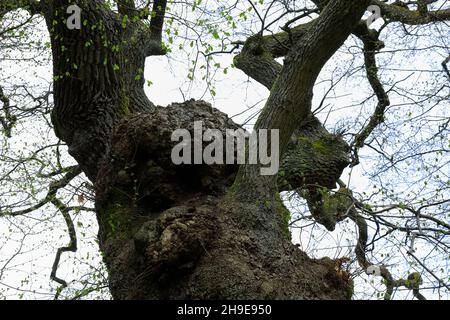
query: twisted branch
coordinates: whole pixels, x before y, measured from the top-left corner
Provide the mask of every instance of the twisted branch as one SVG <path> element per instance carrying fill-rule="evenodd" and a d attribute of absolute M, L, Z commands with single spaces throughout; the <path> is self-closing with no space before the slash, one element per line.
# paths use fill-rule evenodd
<path fill-rule="evenodd" d="M 77 176 L 82 172 L 79 166 L 75 166 L 70 169 L 63 178 L 59 180 L 55 181 L 50 184 L 49 189 L 45 198 L 40 201 L 36 204 L 29 208 L 13 212 L 0 212 L 0 216 L 20 216 L 34 211 L 40 208 L 49 203 L 54 203 L 52 202 L 56 199 L 56 195 L 59 190 L 65 187 Z M 74 206 L 69 208 L 74 209 Z"/>
<path fill-rule="evenodd" d="M 386 288 L 386 292 L 384 298 L 386 300 L 390 300 L 392 296 L 394 289 L 402 286 L 412 290 L 414 296 L 420 300 L 426 300 L 424 296 L 420 294 L 419 290 L 422 280 L 420 273 L 414 272 L 409 275 L 407 279 L 394 279 L 387 267 L 383 266 L 378 266 L 370 262 L 367 257 L 366 251 L 368 239 L 368 225 L 365 218 L 357 212 L 357 208 L 363 208 L 363 205 L 356 200 L 349 189 L 341 188 L 335 195 L 334 199 L 342 203 L 347 202 L 347 207 L 344 214 L 341 212 L 336 212 L 337 220 L 341 221 L 348 217 L 349 218 L 354 221 L 358 229 L 358 239 L 355 249 L 355 253 L 359 266 L 369 274 L 373 273 L 375 268 L 379 268 L 379 274 L 384 280 Z"/>
<path fill-rule="evenodd" d="M 386 109 L 390 104 L 389 98 L 379 78 L 375 55 L 377 51 L 384 47 L 384 43 L 378 40 L 378 33 L 373 30 L 369 30 L 364 23 L 360 23 L 358 27 L 355 31 L 355 34 L 363 41 L 364 47 L 363 51 L 364 53 L 364 59 L 367 78 L 378 100 L 378 102 L 374 112 L 370 118 L 368 123 L 355 137 L 351 145 L 353 153 L 353 157 L 351 165 L 352 167 L 359 164 L 358 150 L 363 147 L 365 141 L 377 126 L 384 122 L 384 114 Z"/>
<path fill-rule="evenodd" d="M 70 238 L 70 241 L 68 246 L 58 248 L 57 251 L 52 268 L 50 278 L 54 281 L 60 284 L 55 295 L 55 300 L 57 300 L 62 290 L 67 287 L 67 282 L 56 275 L 59 263 L 62 253 L 67 252 L 76 252 L 77 248 L 77 240 L 76 233 L 73 221 L 71 218 L 69 213 L 71 209 L 65 205 L 58 199 L 55 197 L 50 201 L 61 213 L 64 219 L 68 229 L 68 233 Z"/>

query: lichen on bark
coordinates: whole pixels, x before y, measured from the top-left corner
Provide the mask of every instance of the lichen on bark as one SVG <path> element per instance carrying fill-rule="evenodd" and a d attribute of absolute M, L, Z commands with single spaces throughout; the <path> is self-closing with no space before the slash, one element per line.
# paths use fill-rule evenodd
<path fill-rule="evenodd" d="M 99 215 L 101 247 L 110 273 L 111 291 L 116 298 L 189 298 L 202 299 L 223 298 L 227 299 L 248 298 L 322 298 L 341 299 L 346 298 L 341 286 L 335 289 L 336 280 L 329 275 L 337 272 L 329 265 L 309 258 L 290 242 L 288 226 L 289 213 L 277 193 L 263 202 L 241 194 L 236 201 L 236 194 L 228 191 L 236 176 L 237 166 L 200 165 L 195 168 L 188 166 L 174 166 L 170 158 L 170 150 L 173 143 L 170 139 L 172 129 L 180 126 L 192 130 L 193 121 L 200 118 L 212 128 L 217 128 L 225 132 L 226 128 L 239 128 L 227 116 L 202 101 L 188 101 L 181 104 L 173 104 L 165 108 L 157 107 L 152 114 L 132 116 L 122 121 L 113 134 L 110 151 L 102 163 L 97 180 L 97 203 Z M 110 232 L 109 221 L 101 217 L 114 217 L 117 213 L 123 217 L 132 216 L 127 227 Z M 210 179 L 203 183 L 202 175 Z M 156 199 L 160 200 L 159 205 L 155 206 Z M 304 289 L 307 283 L 310 289 Z M 117 193 L 124 195 L 118 198 Z"/>

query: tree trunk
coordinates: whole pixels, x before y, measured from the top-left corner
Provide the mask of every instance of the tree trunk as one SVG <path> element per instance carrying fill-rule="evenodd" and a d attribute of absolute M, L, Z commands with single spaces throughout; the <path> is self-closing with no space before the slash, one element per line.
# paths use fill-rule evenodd
<path fill-rule="evenodd" d="M 329 152 L 315 142 L 333 139 L 310 114 L 313 85 L 318 74 L 325 63 L 343 42 L 361 16 L 368 1 L 335 0 L 326 7 L 317 22 L 312 24 L 299 43 L 288 53 L 284 66 L 277 67 L 270 97 L 255 128 L 280 129 L 280 146 L 283 153 L 282 176 L 259 176 L 259 165 L 226 166 L 222 165 L 175 166 L 171 161 L 171 135 L 174 129 L 185 128 L 192 131 L 194 121 L 202 120 L 207 128 L 239 128 L 227 116 L 202 101 L 189 101 L 164 108 L 154 106 L 146 97 L 143 90 L 144 61 L 147 56 L 164 53 L 157 41 L 160 36 L 163 11 L 156 0 L 151 33 L 134 17 L 137 13 L 119 7 L 119 14 L 112 13 L 100 0 L 76 1 L 82 9 L 83 28 L 71 31 L 65 26 L 66 10 L 71 0 L 54 0 L 45 4 L 44 13 L 51 36 L 54 64 L 54 108 L 52 118 L 56 133 L 69 147 L 69 151 L 95 186 L 100 246 L 109 273 L 111 294 L 118 299 L 349 299 L 352 293 L 352 281 L 337 271 L 335 262 L 329 259 L 313 260 L 292 244 L 287 227 L 289 213 L 280 199 L 278 191 L 296 189 L 306 185 L 332 187 L 347 164 L 345 145 L 332 142 L 329 146 L 339 145 L 337 152 Z M 308 137 L 308 132 L 318 132 L 312 137 Z"/>

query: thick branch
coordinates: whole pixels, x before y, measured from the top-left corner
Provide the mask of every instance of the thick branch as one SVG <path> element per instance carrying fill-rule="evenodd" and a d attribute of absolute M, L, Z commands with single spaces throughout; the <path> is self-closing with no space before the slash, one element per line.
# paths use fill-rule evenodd
<path fill-rule="evenodd" d="M 392 4 L 388 4 L 382 1 L 378 0 L 372 0 L 371 3 L 380 7 L 382 16 L 385 19 L 387 19 L 392 22 L 399 22 L 410 25 L 420 25 L 427 24 L 433 22 L 446 21 L 450 20 L 450 9 L 446 9 L 433 11 L 424 10 L 423 3 L 420 10 L 410 10 L 406 7 L 399 6 Z"/>
<path fill-rule="evenodd" d="M 67 0 L 54 0 L 52 9 L 45 16 L 51 39 L 54 71 L 54 96 L 55 106 L 52 111 L 52 121 L 57 136 L 68 145 L 70 154 L 75 158 L 91 181 L 95 181 L 99 162 L 104 155 L 111 130 L 120 119 L 133 112 L 149 111 L 154 107 L 145 95 L 144 88 L 145 79 L 143 75 L 147 53 L 146 39 L 148 39 L 148 27 L 141 21 L 122 19 L 99 0 L 78 1 L 78 5 L 82 10 L 84 24 L 80 30 L 67 28 L 64 16 L 55 14 L 66 9 Z M 93 150 L 92 145 L 97 146 Z"/>
<path fill-rule="evenodd" d="M 367 1 L 358 1 L 355 5 L 354 1 L 341 0 L 329 3 L 315 23 L 309 29 L 299 42 L 294 45 L 286 57 L 284 66 L 267 102 L 266 106 L 256 124 L 256 128 L 280 128 L 280 149 L 283 150 L 295 129 L 304 118 L 309 114 L 313 88 L 316 78 L 323 66 L 328 60 L 343 43 L 366 8 Z"/>
<path fill-rule="evenodd" d="M 279 144 L 280 156 L 282 157 L 295 129 L 308 117 L 311 111 L 312 90 L 318 75 L 324 65 L 328 60 L 344 42 L 366 9 L 368 1 L 358 1 L 340 0 L 329 3 L 301 39 L 294 44 L 286 56 L 282 70 L 271 90 L 269 98 L 255 126 L 255 130 L 264 129 L 279 129 Z M 242 190 L 241 194 L 252 191 L 255 197 L 259 197 L 269 195 L 276 191 L 276 177 L 270 176 L 261 176 L 259 172 L 259 165 L 245 165 L 240 168 L 237 180 L 237 185 L 249 186 L 251 190 Z"/>
<path fill-rule="evenodd" d="M 155 0 L 153 6 L 151 15 L 152 17 L 150 23 L 150 36 L 147 45 L 148 51 L 148 55 L 164 55 L 166 52 L 162 45 L 162 34 L 166 8 L 167 6 L 167 0 Z"/>
<path fill-rule="evenodd" d="M 311 204 L 315 203 L 312 198 L 316 193 L 312 190 L 317 186 L 335 189 L 336 182 L 343 170 L 349 164 L 347 154 L 349 147 L 341 137 L 329 133 L 316 117 L 311 114 L 296 129 L 281 161 L 280 174 L 278 180 L 278 187 L 280 191 L 310 188 L 310 193 L 302 195 L 308 198 Z M 281 72 L 282 67 L 260 44 L 260 37 L 256 36 L 247 40 L 241 53 L 235 57 L 235 65 L 249 76 L 262 84 L 270 90 Z M 312 214 L 318 211 L 310 207 Z M 328 223 L 329 228 L 334 228 L 331 223 Z M 321 198 L 320 194 L 317 194 L 317 199 Z"/>
<path fill-rule="evenodd" d="M 130 17 L 135 16 L 137 13 L 135 2 L 134 0 L 118 0 L 117 2 L 118 10 L 120 14 L 129 16 Z"/>
<path fill-rule="evenodd" d="M 155 0 L 152 11 L 152 16 L 150 24 L 150 28 L 152 36 L 156 39 L 161 39 L 166 8 L 167 4 L 167 0 Z"/>
<path fill-rule="evenodd" d="M 299 190 L 302 197 L 306 198 L 310 210 L 316 221 L 324 225 L 328 230 L 334 230 L 336 219 L 326 213 L 322 205 L 322 188 L 334 189 L 343 169 L 348 165 L 348 153 L 349 147 L 341 137 L 330 133 L 326 130 L 317 118 L 310 113 L 307 118 L 298 125 L 281 160 L 280 173 L 278 179 L 278 187 L 280 191 L 289 190 Z M 274 39 L 270 37 L 261 37 L 259 34 L 248 39 L 245 44 L 241 53 L 235 57 L 234 62 L 236 66 L 249 76 L 262 84 L 270 90 L 281 72 L 282 66 L 273 57 L 266 44 Z"/>
<path fill-rule="evenodd" d="M 365 141 L 377 126 L 384 122 L 384 114 L 386 109 L 390 104 L 389 98 L 379 78 L 375 55 L 377 50 L 381 49 L 385 45 L 380 41 L 378 40 L 378 36 L 376 32 L 369 30 L 365 24 L 360 24 L 356 33 L 363 42 L 364 44 L 364 55 L 365 67 L 367 78 L 378 100 L 375 110 L 368 123 L 356 136 L 351 144 L 353 151 L 353 157 L 352 166 L 359 164 L 358 154 L 358 150 L 363 147 Z"/>
<path fill-rule="evenodd" d="M 234 65 L 246 74 L 263 85 L 270 91 L 282 69 L 282 65 L 275 60 L 266 45 L 266 42 L 258 35 L 248 39 L 245 43 L 242 52 L 234 57 Z"/>

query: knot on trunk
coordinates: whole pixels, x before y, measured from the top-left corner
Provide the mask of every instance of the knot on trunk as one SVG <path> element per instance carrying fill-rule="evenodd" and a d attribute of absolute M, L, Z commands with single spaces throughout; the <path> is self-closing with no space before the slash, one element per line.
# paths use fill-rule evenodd
<path fill-rule="evenodd" d="M 148 271 L 153 277 L 165 278 L 170 274 L 191 270 L 194 267 L 197 260 L 204 254 L 208 254 L 207 248 L 218 233 L 214 207 L 206 205 L 201 205 L 198 207 L 193 207 L 184 206 L 174 207 L 162 213 L 157 220 L 150 221 L 144 224 L 134 237 L 136 250 L 144 255 L 146 260 L 145 264 Z"/>
<path fill-rule="evenodd" d="M 178 205 L 199 193 L 211 195 L 222 195 L 231 184 L 237 171 L 237 165 L 205 164 L 192 165 L 186 164 L 175 165 L 171 158 L 172 148 L 180 142 L 171 140 L 173 132 L 178 129 L 186 129 L 194 138 L 194 121 L 201 121 L 204 129 L 219 129 L 225 138 L 226 129 L 239 129 L 237 125 L 223 113 L 213 108 L 207 102 L 190 100 L 183 103 L 175 103 L 166 107 L 156 107 L 154 111 L 150 113 L 132 115 L 123 121 L 116 129 L 112 137 L 110 149 L 99 172 L 96 184 L 98 202 L 106 202 L 111 190 L 120 190 L 134 201 L 140 214 L 145 215 L 161 212 L 173 206 Z M 208 143 L 204 142 L 202 148 Z"/>
<path fill-rule="evenodd" d="M 345 188 L 341 188 L 336 192 L 332 192 L 324 188 L 316 188 L 316 189 L 304 192 L 303 196 L 307 201 L 311 213 L 316 221 L 324 226 L 330 231 L 334 231 L 337 222 L 339 222 L 350 216 L 354 209 L 354 203 L 351 191 Z"/>
<path fill-rule="evenodd" d="M 315 188 L 317 186 L 333 189 L 336 187 L 336 183 L 345 167 L 351 162 L 349 157 L 350 147 L 340 135 L 329 133 L 315 116 L 311 116 L 295 131 L 281 161 L 281 166 L 280 177 L 278 183 L 281 190 L 290 190 L 297 188 L 306 189 Z"/>

